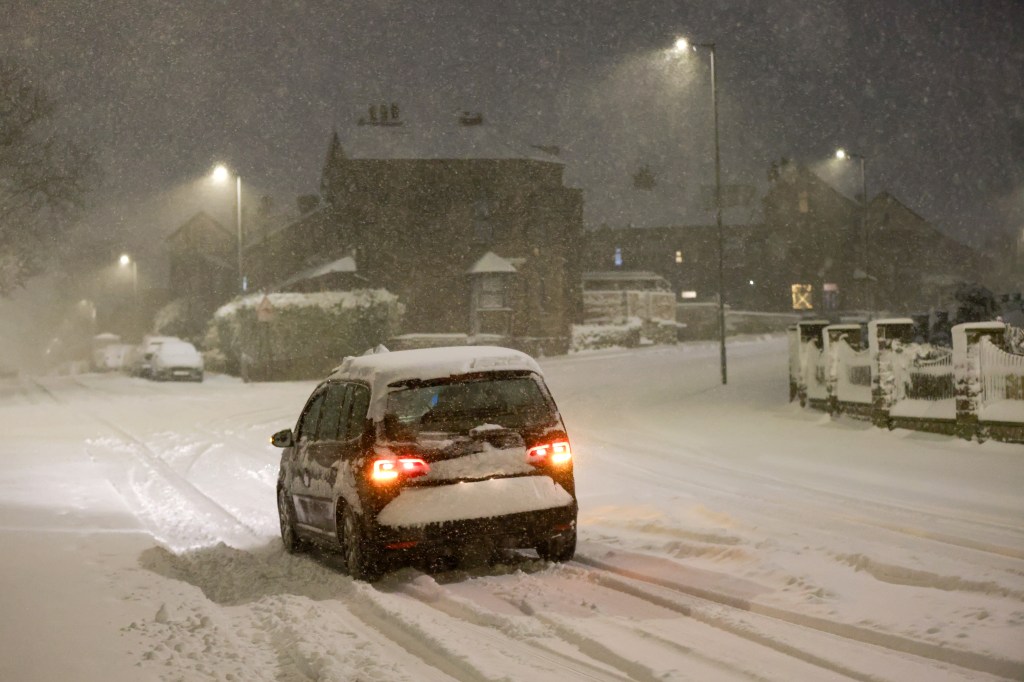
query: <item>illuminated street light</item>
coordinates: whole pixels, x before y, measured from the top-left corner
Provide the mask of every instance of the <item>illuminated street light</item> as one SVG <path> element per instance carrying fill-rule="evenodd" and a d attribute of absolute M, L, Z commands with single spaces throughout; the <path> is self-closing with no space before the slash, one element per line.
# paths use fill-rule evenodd
<path fill-rule="evenodd" d="M 131 266 L 133 290 L 133 294 L 136 304 L 138 303 L 138 292 L 137 263 L 127 253 L 121 254 L 118 260 L 120 266 L 123 267 Z"/>
<path fill-rule="evenodd" d="M 236 184 L 237 250 L 237 259 L 238 277 L 240 290 L 243 294 L 247 288 L 247 284 L 243 269 L 243 247 L 242 216 L 241 193 L 241 175 L 235 174 Z M 218 164 L 214 169 L 211 175 L 213 181 L 218 184 L 223 184 L 229 181 L 231 173 L 226 166 L 222 164 Z"/>
<path fill-rule="evenodd" d="M 716 73 L 716 54 L 715 43 L 691 43 L 685 38 L 679 37 L 674 44 L 673 51 L 681 53 L 691 48 L 695 51 L 699 48 L 708 49 L 710 57 L 710 67 L 714 138 L 715 184 L 715 200 L 718 253 L 718 308 L 721 378 L 723 385 L 727 383 L 726 332 L 724 305 L 724 240 L 722 220 L 722 204 L 720 158 L 718 103 Z"/>
<path fill-rule="evenodd" d="M 860 263 L 865 287 L 869 287 L 868 270 L 867 218 L 868 200 L 866 185 L 866 159 L 865 155 L 849 152 L 839 147 L 835 153 L 836 158 L 841 160 L 852 159 L 857 159 L 860 163 L 861 197 L 860 244 Z M 874 307 L 872 302 L 868 307 Z"/>

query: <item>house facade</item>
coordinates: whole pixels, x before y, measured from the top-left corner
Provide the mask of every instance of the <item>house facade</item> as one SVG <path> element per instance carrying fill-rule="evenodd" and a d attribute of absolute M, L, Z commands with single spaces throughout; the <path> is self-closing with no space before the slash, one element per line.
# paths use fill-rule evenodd
<path fill-rule="evenodd" d="M 874 312 L 911 313 L 949 304 L 957 282 L 983 280 L 986 267 L 979 253 L 947 236 L 885 191 L 865 205 L 842 194 L 801 164 L 784 163 L 773 168 L 762 200 L 760 220 L 751 224 L 723 224 L 722 280 L 726 303 L 737 309 L 831 315 Z M 603 228 L 586 232 L 585 270 L 651 270 L 669 281 L 680 300 L 715 301 L 718 293 L 718 232 L 715 225 Z"/>
<path fill-rule="evenodd" d="M 183 320 L 189 334 L 199 334 L 217 307 L 229 300 L 237 293 L 239 285 L 236 236 L 207 214 L 200 211 L 187 220 L 165 239 L 169 254 L 169 294 L 172 299 L 181 301 Z"/>
<path fill-rule="evenodd" d="M 516 144 L 477 115 L 463 115 L 451 121 L 431 125 L 400 121 L 391 107 L 382 107 L 372 117 L 331 136 L 321 180 L 322 205 L 302 218 L 268 237 L 263 247 L 254 248 L 248 260 L 261 260 L 256 286 L 274 287 L 304 269 L 314 269 L 350 256 L 363 286 L 384 288 L 397 295 L 405 307 L 403 331 L 413 334 L 465 334 L 469 341 L 499 342 L 537 352 L 563 352 L 568 347 L 572 323 L 582 315 L 580 262 L 577 256 L 582 238 L 582 192 L 563 183 L 563 163 L 555 154 L 529 145 Z"/>

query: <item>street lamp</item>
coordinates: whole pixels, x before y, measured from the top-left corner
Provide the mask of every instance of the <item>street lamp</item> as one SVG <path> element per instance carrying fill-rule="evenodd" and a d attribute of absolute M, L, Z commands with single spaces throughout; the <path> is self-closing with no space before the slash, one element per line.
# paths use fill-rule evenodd
<path fill-rule="evenodd" d="M 131 266 L 133 290 L 133 294 L 136 304 L 138 303 L 137 264 L 128 254 L 121 254 L 118 260 L 120 267 L 126 267 Z"/>
<path fill-rule="evenodd" d="M 867 218 L 868 202 L 866 187 L 866 157 L 860 154 L 852 153 L 840 148 L 835 153 L 836 158 L 841 160 L 852 159 L 859 159 L 861 187 L 860 248 L 861 273 L 864 281 L 865 287 L 869 287 L 868 272 Z M 868 307 L 874 307 L 872 302 Z"/>
<path fill-rule="evenodd" d="M 723 386 L 727 383 L 726 334 L 724 303 L 724 239 L 722 219 L 722 206 L 720 160 L 719 122 L 716 73 L 716 54 L 715 43 L 691 43 L 685 38 L 679 37 L 675 42 L 673 50 L 678 53 L 684 53 L 690 50 L 705 49 L 709 51 L 713 118 L 715 175 L 715 201 L 718 254 L 718 318 L 720 349 L 721 378 Z"/>
<path fill-rule="evenodd" d="M 240 291 L 244 293 L 247 288 L 247 284 L 243 269 L 243 243 L 242 220 L 241 189 L 241 175 L 235 174 L 236 186 L 237 250 L 237 261 L 238 275 Z M 231 173 L 226 166 L 222 164 L 218 164 L 214 169 L 211 176 L 213 181 L 218 184 L 223 184 L 229 181 Z"/>

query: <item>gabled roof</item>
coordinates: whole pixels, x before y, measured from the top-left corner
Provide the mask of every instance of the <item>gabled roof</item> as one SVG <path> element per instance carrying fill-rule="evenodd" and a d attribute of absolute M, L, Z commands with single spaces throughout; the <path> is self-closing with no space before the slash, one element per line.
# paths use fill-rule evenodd
<path fill-rule="evenodd" d="M 204 211 L 200 210 L 190 218 L 179 226 L 176 230 L 166 237 L 164 241 L 174 241 L 180 234 L 195 227 L 215 230 L 230 239 L 235 239 L 235 235 L 225 228 L 216 220 Z"/>
<path fill-rule="evenodd" d="M 488 251 L 467 271 L 467 274 L 502 273 L 517 273 L 516 268 L 507 260 L 499 256 L 492 252 Z"/>
<path fill-rule="evenodd" d="M 432 124 L 424 121 L 408 121 L 392 126 L 370 125 L 354 125 L 332 136 L 327 163 L 340 156 L 352 160 L 527 160 L 558 164 L 563 164 L 558 157 L 535 146 L 512 139 L 505 131 L 487 123 L 464 125 L 455 120 Z"/>
<path fill-rule="evenodd" d="M 298 282 L 302 281 L 311 280 L 328 275 L 338 273 L 355 273 L 357 270 L 355 261 L 350 255 L 324 264 L 302 270 L 279 284 L 277 288 L 284 288 Z"/>
<path fill-rule="evenodd" d="M 886 191 L 882 191 L 869 202 L 869 207 L 884 204 L 894 204 L 922 222 L 928 222 L 927 220 L 911 209 L 902 202 Z"/>

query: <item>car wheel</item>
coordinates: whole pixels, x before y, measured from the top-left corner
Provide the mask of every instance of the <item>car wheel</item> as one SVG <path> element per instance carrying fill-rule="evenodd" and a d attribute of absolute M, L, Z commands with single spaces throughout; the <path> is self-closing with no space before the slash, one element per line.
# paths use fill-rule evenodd
<path fill-rule="evenodd" d="M 340 524 L 342 547 L 346 567 L 350 576 L 355 579 L 370 582 L 379 577 L 379 570 L 376 559 L 373 553 L 371 544 L 368 540 L 359 519 L 348 505 L 344 505 Z"/>
<path fill-rule="evenodd" d="M 575 553 L 577 536 L 575 528 L 571 532 L 565 533 L 548 539 L 537 545 L 536 550 L 540 558 L 547 561 L 564 562 L 571 560 Z"/>
<path fill-rule="evenodd" d="M 283 488 L 278 488 L 278 508 L 282 543 L 286 552 L 293 554 L 303 552 L 304 544 L 299 538 L 295 529 L 295 515 L 291 500 L 287 496 Z"/>

